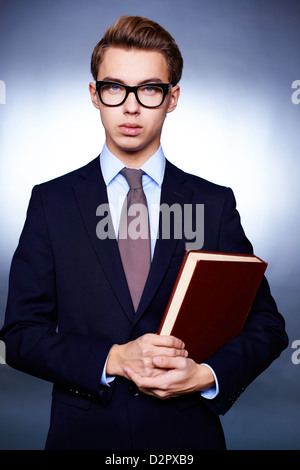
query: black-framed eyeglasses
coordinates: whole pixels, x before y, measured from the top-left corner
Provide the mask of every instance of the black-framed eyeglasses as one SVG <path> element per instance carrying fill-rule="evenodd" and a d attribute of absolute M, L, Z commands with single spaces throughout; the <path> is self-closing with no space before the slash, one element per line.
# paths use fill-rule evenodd
<path fill-rule="evenodd" d="M 130 92 L 133 92 L 139 104 L 147 108 L 156 108 L 161 106 L 172 85 L 173 84 L 157 83 L 149 83 L 132 87 L 114 82 L 106 81 L 96 81 L 96 89 L 102 103 L 107 106 L 114 107 L 122 105 L 126 100 Z"/>

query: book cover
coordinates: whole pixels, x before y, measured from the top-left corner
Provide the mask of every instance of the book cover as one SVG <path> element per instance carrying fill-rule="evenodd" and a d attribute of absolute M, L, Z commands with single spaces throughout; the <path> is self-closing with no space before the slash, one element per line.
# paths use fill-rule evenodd
<path fill-rule="evenodd" d="M 175 336 L 183 340 L 190 357 L 197 362 L 202 362 L 222 346 L 241 332 L 268 264 L 254 255 L 245 255 L 196 251 L 187 251 L 184 258 L 165 312 L 158 330 L 158 334 Z"/>

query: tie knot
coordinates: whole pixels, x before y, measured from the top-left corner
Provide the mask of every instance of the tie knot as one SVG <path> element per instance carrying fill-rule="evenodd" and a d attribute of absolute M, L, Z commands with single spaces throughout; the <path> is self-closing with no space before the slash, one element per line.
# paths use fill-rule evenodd
<path fill-rule="evenodd" d="M 131 189 L 135 189 L 142 188 L 142 176 L 144 172 L 142 170 L 136 169 L 127 168 L 123 168 L 120 172 L 126 179 L 130 188 Z"/>

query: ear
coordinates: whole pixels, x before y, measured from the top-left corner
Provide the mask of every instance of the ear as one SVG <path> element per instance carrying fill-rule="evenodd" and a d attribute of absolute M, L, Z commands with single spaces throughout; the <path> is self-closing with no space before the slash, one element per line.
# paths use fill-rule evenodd
<path fill-rule="evenodd" d="M 91 97 L 92 102 L 94 106 L 98 109 L 99 109 L 99 97 L 97 92 L 95 83 L 91 82 L 89 84 L 89 90 Z"/>
<path fill-rule="evenodd" d="M 180 87 L 177 85 L 173 87 L 172 86 L 170 94 L 171 92 L 171 94 L 168 107 L 167 112 L 168 113 L 172 112 L 177 106 L 178 101 L 180 94 Z"/>

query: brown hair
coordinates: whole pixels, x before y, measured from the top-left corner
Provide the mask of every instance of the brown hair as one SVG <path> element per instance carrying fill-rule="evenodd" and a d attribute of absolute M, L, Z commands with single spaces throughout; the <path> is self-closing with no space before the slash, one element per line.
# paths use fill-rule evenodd
<path fill-rule="evenodd" d="M 146 18 L 135 16 L 124 15 L 119 18 L 112 26 L 108 27 L 103 37 L 96 45 L 92 54 L 91 61 L 91 71 L 95 80 L 97 80 L 98 71 L 105 51 L 108 47 L 119 47 L 127 49 L 135 48 L 149 50 L 158 50 L 163 54 L 166 60 L 169 73 L 169 80 L 174 86 L 178 83 L 181 77 L 183 65 L 183 60 L 179 49 L 172 36 L 162 27 L 157 23 Z"/>

